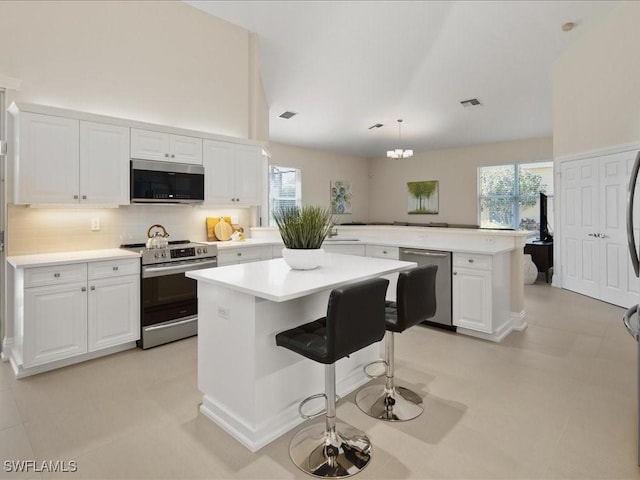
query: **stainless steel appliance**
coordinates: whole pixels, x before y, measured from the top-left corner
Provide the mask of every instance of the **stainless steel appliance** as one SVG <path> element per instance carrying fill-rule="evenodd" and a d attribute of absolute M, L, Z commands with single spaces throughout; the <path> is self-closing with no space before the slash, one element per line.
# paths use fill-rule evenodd
<path fill-rule="evenodd" d="M 400 260 L 415 262 L 420 266 L 434 264 L 438 266 L 436 278 L 436 297 L 437 309 L 434 317 L 423 323 L 454 330 L 457 328 L 452 325 L 452 257 L 451 252 L 444 251 L 406 248 L 400 248 Z"/>
<path fill-rule="evenodd" d="M 130 178 L 130 199 L 132 203 L 176 203 L 199 204 L 204 202 L 204 167 L 200 165 L 132 159 L 131 163 Z"/>
<path fill-rule="evenodd" d="M 636 277 L 640 277 L 640 264 L 635 235 L 634 217 L 637 218 L 637 214 L 634 207 L 635 194 L 638 187 L 638 175 L 640 168 L 640 151 L 636 157 L 628 186 L 626 215 L 627 219 L 627 234 L 628 246 L 634 271 Z M 638 319 L 638 305 L 636 304 L 629 308 L 625 313 L 623 317 L 623 321 L 626 328 L 637 343 L 640 338 L 640 327 Z M 640 348 L 639 350 L 636 371 L 638 395 L 637 400 L 638 410 L 637 441 L 638 457 L 637 462 L 640 467 Z"/>
<path fill-rule="evenodd" d="M 185 272 L 198 269 L 217 267 L 217 247 L 185 241 L 172 241 L 164 248 L 146 248 L 144 244 L 136 244 L 122 245 L 121 248 L 141 252 L 141 338 L 139 346 L 145 349 L 191 336 L 197 335 L 197 282 L 185 276 Z"/>

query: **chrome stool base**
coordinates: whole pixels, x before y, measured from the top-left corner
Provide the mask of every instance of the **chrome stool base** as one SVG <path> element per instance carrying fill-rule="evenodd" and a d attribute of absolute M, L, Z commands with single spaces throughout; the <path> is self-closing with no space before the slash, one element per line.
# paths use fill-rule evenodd
<path fill-rule="evenodd" d="M 327 430 L 325 422 L 313 424 L 299 431 L 291 440 L 289 450 L 291 460 L 299 468 L 306 473 L 321 478 L 344 478 L 358 473 L 368 465 L 371 459 L 371 443 L 365 433 L 343 422 L 336 422 L 335 430 Z"/>
<path fill-rule="evenodd" d="M 423 412 L 422 399 L 418 394 L 406 388 L 394 386 L 391 390 L 382 384 L 377 384 L 366 387 L 360 390 L 356 396 L 355 402 L 362 411 L 373 418 L 389 421 L 407 421 L 416 418 Z"/>

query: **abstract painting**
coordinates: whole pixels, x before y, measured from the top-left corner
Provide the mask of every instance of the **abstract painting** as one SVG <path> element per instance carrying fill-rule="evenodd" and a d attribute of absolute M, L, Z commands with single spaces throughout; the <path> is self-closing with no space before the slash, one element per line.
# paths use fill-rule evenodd
<path fill-rule="evenodd" d="M 352 214 L 352 189 L 351 181 L 345 180 L 332 180 L 330 183 L 330 196 L 332 213 L 337 214 Z"/>
<path fill-rule="evenodd" d="M 437 214 L 439 210 L 439 198 L 438 181 L 433 181 L 408 182 L 408 214 Z"/>

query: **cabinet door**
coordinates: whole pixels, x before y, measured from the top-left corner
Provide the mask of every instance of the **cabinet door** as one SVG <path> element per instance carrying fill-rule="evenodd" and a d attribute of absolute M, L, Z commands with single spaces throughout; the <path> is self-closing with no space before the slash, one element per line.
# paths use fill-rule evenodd
<path fill-rule="evenodd" d="M 129 128 L 112 125 L 81 121 L 80 126 L 80 202 L 87 204 L 129 204 Z"/>
<path fill-rule="evenodd" d="M 235 205 L 235 194 L 234 145 L 229 143 L 205 140 L 203 146 L 203 163 L 205 171 L 205 204 L 216 205 Z"/>
<path fill-rule="evenodd" d="M 171 134 L 169 138 L 170 145 L 169 150 L 170 154 L 169 159 L 176 162 L 202 165 L 203 145 L 202 139 L 193 137 L 175 135 Z"/>
<path fill-rule="evenodd" d="M 477 269 L 455 268 L 452 279 L 452 306 L 453 322 L 455 326 L 492 334 L 491 323 L 491 271 Z"/>
<path fill-rule="evenodd" d="M 132 341 L 138 340 L 140 336 L 140 297 L 139 276 L 135 275 L 89 280 L 88 317 L 88 351 L 94 351 Z"/>
<path fill-rule="evenodd" d="M 265 172 L 262 166 L 262 160 L 261 149 L 258 147 L 236 145 L 235 166 L 235 195 L 237 204 L 244 206 L 260 205 L 263 189 L 263 181 Z"/>
<path fill-rule="evenodd" d="M 24 300 L 24 332 L 23 359 L 25 368 L 82 354 L 87 352 L 87 295 L 85 282 L 77 282 L 68 284 L 29 288 L 25 289 Z"/>
<path fill-rule="evenodd" d="M 131 128 L 131 158 L 161 161 L 168 161 L 170 148 L 169 141 L 169 135 L 164 133 Z"/>
<path fill-rule="evenodd" d="M 79 120 L 60 117 L 23 112 L 20 114 L 19 137 L 19 151 L 15 169 L 15 204 L 49 203 L 66 204 L 79 203 Z"/>

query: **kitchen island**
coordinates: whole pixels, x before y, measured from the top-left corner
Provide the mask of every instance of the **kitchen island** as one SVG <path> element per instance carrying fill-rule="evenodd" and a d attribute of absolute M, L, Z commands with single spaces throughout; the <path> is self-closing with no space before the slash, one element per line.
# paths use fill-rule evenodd
<path fill-rule="evenodd" d="M 318 269 L 305 271 L 291 270 L 281 258 L 188 272 L 187 276 L 198 281 L 198 388 L 204 394 L 200 411 L 252 451 L 256 451 L 303 421 L 298 412 L 298 404 L 304 397 L 324 391 L 324 370 L 322 366 L 290 351 L 276 346 L 274 337 L 277 333 L 325 316 L 331 289 L 347 284 L 398 272 L 416 266 L 411 262 L 326 253 L 323 263 Z M 356 389 L 368 381 L 361 367 L 381 357 L 380 344 L 374 344 L 336 363 L 336 392 L 342 396 Z"/>

